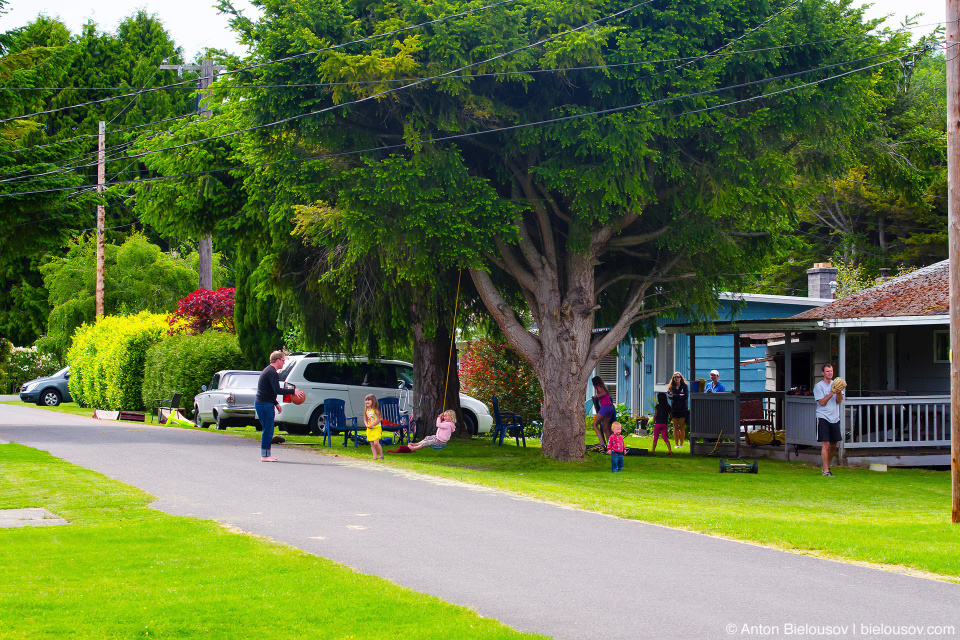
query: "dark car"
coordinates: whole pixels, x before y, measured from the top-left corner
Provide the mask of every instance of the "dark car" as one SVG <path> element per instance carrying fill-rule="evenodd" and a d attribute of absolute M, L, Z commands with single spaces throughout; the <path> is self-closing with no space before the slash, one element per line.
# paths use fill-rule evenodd
<path fill-rule="evenodd" d="M 72 398 L 68 389 L 69 373 L 69 366 L 49 376 L 36 379 L 23 384 L 19 394 L 21 401 L 47 406 L 56 406 L 63 402 L 71 402 Z"/>

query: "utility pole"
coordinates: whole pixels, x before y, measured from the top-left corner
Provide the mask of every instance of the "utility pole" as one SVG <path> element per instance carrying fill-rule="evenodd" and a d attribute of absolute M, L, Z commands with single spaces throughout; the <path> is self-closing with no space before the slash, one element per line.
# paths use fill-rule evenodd
<path fill-rule="evenodd" d="M 952 523 L 960 523 L 960 351 L 955 358 L 952 351 L 960 349 L 960 61 L 957 54 L 960 49 L 960 0 L 946 0 L 946 34 L 947 134 L 948 184 L 948 217 L 950 334 L 951 443 Z"/>
<path fill-rule="evenodd" d="M 100 197 L 97 207 L 96 228 L 97 239 L 96 246 L 96 277 L 95 300 L 95 315 L 98 319 L 105 314 L 104 306 L 105 290 L 104 284 L 105 272 L 105 208 L 102 202 L 102 195 L 105 189 L 105 128 L 107 124 L 103 121 L 99 121 L 98 132 L 98 179 L 97 192 Z"/>
<path fill-rule="evenodd" d="M 214 65 L 212 60 L 204 59 L 200 65 L 160 65 L 159 69 L 169 69 L 176 70 L 181 78 L 184 70 L 199 71 L 201 75 L 198 84 L 199 92 L 196 111 L 208 119 L 212 116 L 212 110 L 206 108 L 206 90 L 214 80 L 215 73 L 226 69 L 226 66 Z M 198 267 L 198 289 L 213 289 L 212 264 L 212 236 L 208 233 L 199 238 L 198 245 L 199 262 Z"/>

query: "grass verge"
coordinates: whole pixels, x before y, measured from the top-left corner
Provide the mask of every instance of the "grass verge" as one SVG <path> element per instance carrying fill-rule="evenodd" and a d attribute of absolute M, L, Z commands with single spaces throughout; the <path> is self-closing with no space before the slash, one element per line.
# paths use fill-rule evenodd
<path fill-rule="evenodd" d="M 0 529 L 0 635 L 4 638 L 88 637 L 245 638 L 534 638 L 472 612 L 269 540 L 230 532 L 212 521 L 167 515 L 146 507 L 152 497 L 139 490 L 28 447 L 10 444 L 0 445 L 0 508 L 44 507 L 74 523 L 63 526 Z"/>

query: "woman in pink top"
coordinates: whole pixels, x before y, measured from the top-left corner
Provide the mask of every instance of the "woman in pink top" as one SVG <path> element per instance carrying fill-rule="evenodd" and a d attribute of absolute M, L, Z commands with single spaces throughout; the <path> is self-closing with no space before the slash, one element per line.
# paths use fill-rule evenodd
<path fill-rule="evenodd" d="M 612 432 L 611 427 L 616 415 L 616 409 L 607 389 L 601 377 L 596 375 L 592 380 L 595 391 L 594 399 L 599 406 L 593 425 L 593 427 L 600 443 L 606 447 L 607 441 Z"/>
<path fill-rule="evenodd" d="M 411 450 L 416 450 L 423 447 L 434 446 L 440 447 L 445 446 L 450 439 L 455 428 L 456 413 L 452 410 L 448 410 L 437 417 L 436 424 L 437 430 L 435 435 L 428 436 L 419 442 L 408 445 Z"/>

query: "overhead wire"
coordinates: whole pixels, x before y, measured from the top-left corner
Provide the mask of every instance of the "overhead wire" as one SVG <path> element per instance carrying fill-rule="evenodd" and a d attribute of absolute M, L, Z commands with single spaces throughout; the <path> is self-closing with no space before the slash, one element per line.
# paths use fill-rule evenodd
<path fill-rule="evenodd" d="M 97 138 L 99 134 L 89 134 L 54 142 L 26 147 L 0 152 L 0 157 L 20 153 L 28 152 L 60 145 L 82 140 Z M 136 129 L 159 124 L 192 116 L 197 114 L 194 111 L 186 114 L 171 117 L 157 121 L 154 121 L 111 131 L 107 131 L 107 135 L 116 134 Z"/>
<path fill-rule="evenodd" d="M 810 69 L 718 88 L 634 104 L 503 127 L 432 138 L 429 142 L 441 142 L 544 125 L 599 115 L 603 115 L 695 97 L 766 83 L 846 65 L 901 53 L 908 50 L 899 50 Z M 127 181 L 115 182 L 111 185 L 142 183 L 182 177 L 191 177 L 213 173 L 319 160 L 406 147 L 409 143 L 392 144 L 362 149 L 290 159 L 228 167 Z M 757 100 L 808 87 L 895 62 L 899 56 L 884 61 L 768 93 L 713 105 L 699 109 L 661 116 L 642 121 L 637 124 L 706 112 Z M 54 189 L 13 193 L 0 193 L 0 197 L 69 190 L 78 188 L 65 187 Z M 186 145 L 179 145 L 168 149 L 175 149 Z"/>
<path fill-rule="evenodd" d="M 283 58 L 266 61 L 231 70 L 222 71 L 220 75 L 229 75 L 291 60 L 298 58 L 390 36 L 421 27 L 439 23 L 451 19 L 468 15 L 507 4 L 518 2 L 520 0 L 502 0 L 492 4 L 438 18 L 418 24 L 400 28 L 392 31 L 366 37 L 352 41 L 288 56 Z M 8 118 L 0 119 L 0 124 L 16 120 L 20 120 L 40 115 L 45 115 L 75 108 L 90 106 L 106 102 L 144 94 L 193 83 L 194 79 L 184 81 L 110 97 L 22 115 Z"/>

